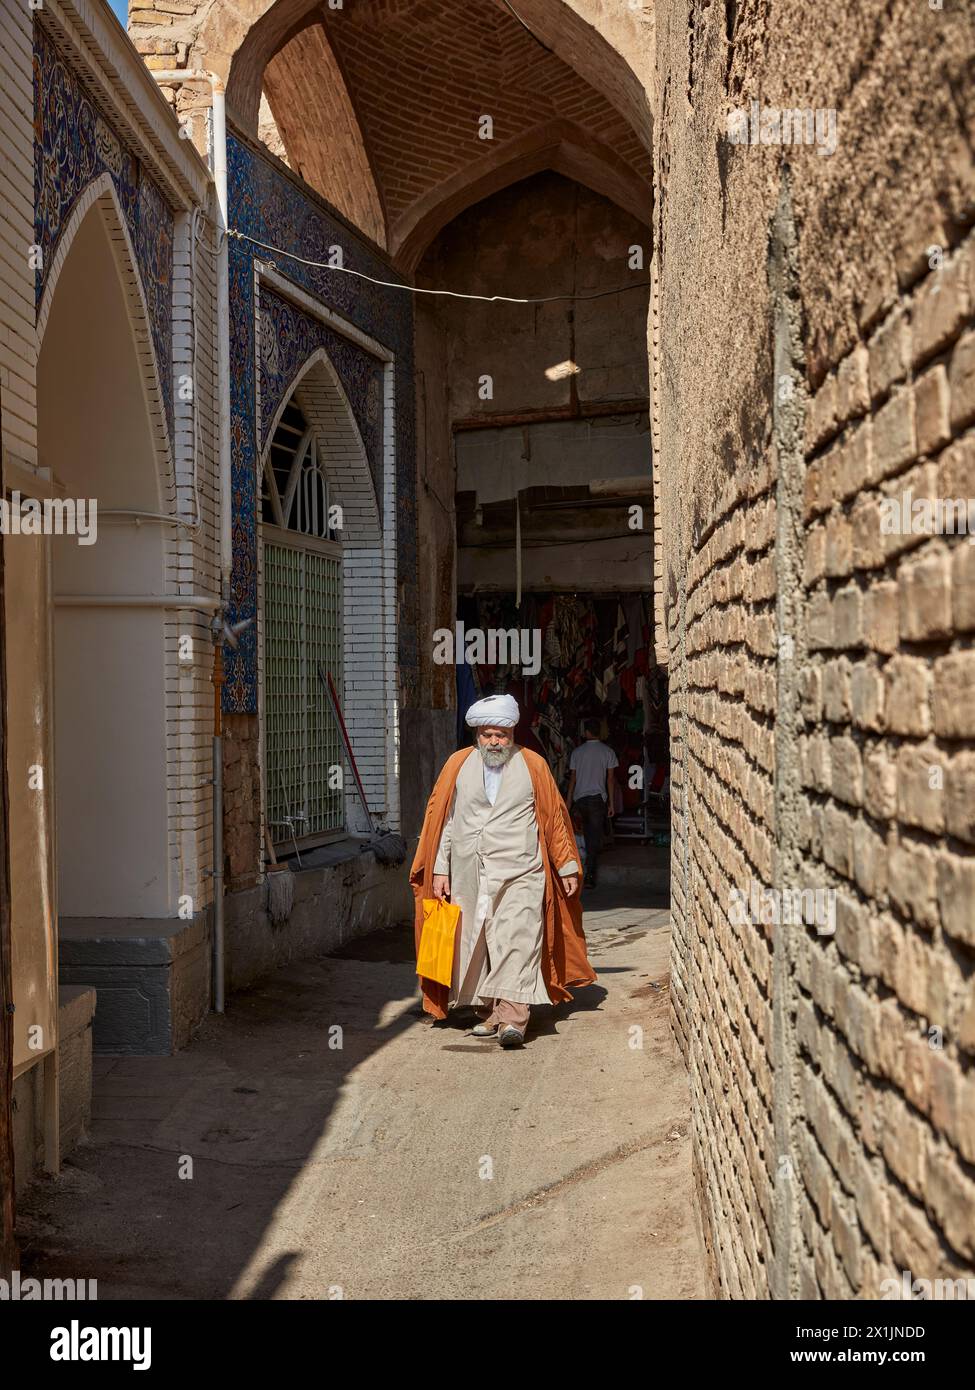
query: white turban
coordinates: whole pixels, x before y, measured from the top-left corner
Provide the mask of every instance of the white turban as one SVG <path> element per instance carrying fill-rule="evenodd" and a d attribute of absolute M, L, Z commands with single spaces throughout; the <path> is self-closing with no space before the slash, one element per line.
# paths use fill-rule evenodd
<path fill-rule="evenodd" d="M 466 724 L 471 727 L 478 727 L 488 725 L 502 727 L 514 727 L 519 721 L 519 707 L 512 696 L 505 694 L 486 697 L 478 701 L 469 708 L 466 715 Z"/>

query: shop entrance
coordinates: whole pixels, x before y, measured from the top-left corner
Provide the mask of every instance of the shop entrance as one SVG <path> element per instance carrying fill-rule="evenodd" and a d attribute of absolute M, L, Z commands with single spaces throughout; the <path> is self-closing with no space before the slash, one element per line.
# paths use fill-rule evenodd
<path fill-rule="evenodd" d="M 469 741 L 462 715 L 472 702 L 487 693 L 508 692 L 517 699 L 522 713 L 515 740 L 545 757 L 564 796 L 569 791 L 571 752 L 584 741 L 584 724 L 592 719 L 598 722 L 600 740 L 617 754 L 614 815 L 606 819 L 602 866 L 612 882 L 615 867 L 648 865 L 648 856 L 621 852 L 627 848 L 669 845 L 670 829 L 667 686 L 666 671 L 653 660 L 650 596 L 639 592 L 540 591 L 523 594 L 519 603 L 514 592 L 459 596 L 458 618 L 467 630 L 528 630 L 537 633 L 536 672 L 526 672 L 522 665 L 458 665 L 458 747 Z M 572 814 L 577 835 L 582 836 L 581 818 Z"/>

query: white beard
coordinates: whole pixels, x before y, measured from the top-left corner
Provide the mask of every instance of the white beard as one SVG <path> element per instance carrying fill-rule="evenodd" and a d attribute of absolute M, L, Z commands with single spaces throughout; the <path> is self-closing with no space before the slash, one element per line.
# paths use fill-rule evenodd
<path fill-rule="evenodd" d="M 516 752 L 514 742 L 505 746 L 496 748 L 486 748 L 478 745 L 478 750 L 485 766 L 493 769 L 505 767 Z"/>

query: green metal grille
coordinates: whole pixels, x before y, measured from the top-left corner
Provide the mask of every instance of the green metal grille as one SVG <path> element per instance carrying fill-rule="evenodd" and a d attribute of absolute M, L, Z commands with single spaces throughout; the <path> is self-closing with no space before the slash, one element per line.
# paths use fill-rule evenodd
<path fill-rule="evenodd" d="M 341 565 L 339 557 L 303 547 L 267 543 L 264 549 L 265 636 L 264 641 L 265 737 L 267 812 L 271 839 L 278 844 L 308 837 L 344 828 L 344 805 L 341 786 L 335 786 L 335 770 L 343 765 L 339 737 L 317 672 L 318 665 L 331 674 L 338 690 L 342 690 Z"/>

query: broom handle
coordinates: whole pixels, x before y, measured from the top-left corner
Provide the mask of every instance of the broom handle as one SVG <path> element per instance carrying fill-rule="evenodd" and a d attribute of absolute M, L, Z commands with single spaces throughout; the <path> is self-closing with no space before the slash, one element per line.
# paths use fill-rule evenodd
<path fill-rule="evenodd" d="M 329 696 L 341 733 L 362 803 L 372 826 L 374 824 L 372 814 L 369 808 L 361 778 L 358 769 L 334 684 L 330 673 L 323 673 L 319 663 L 319 676 L 325 680 Z"/>

